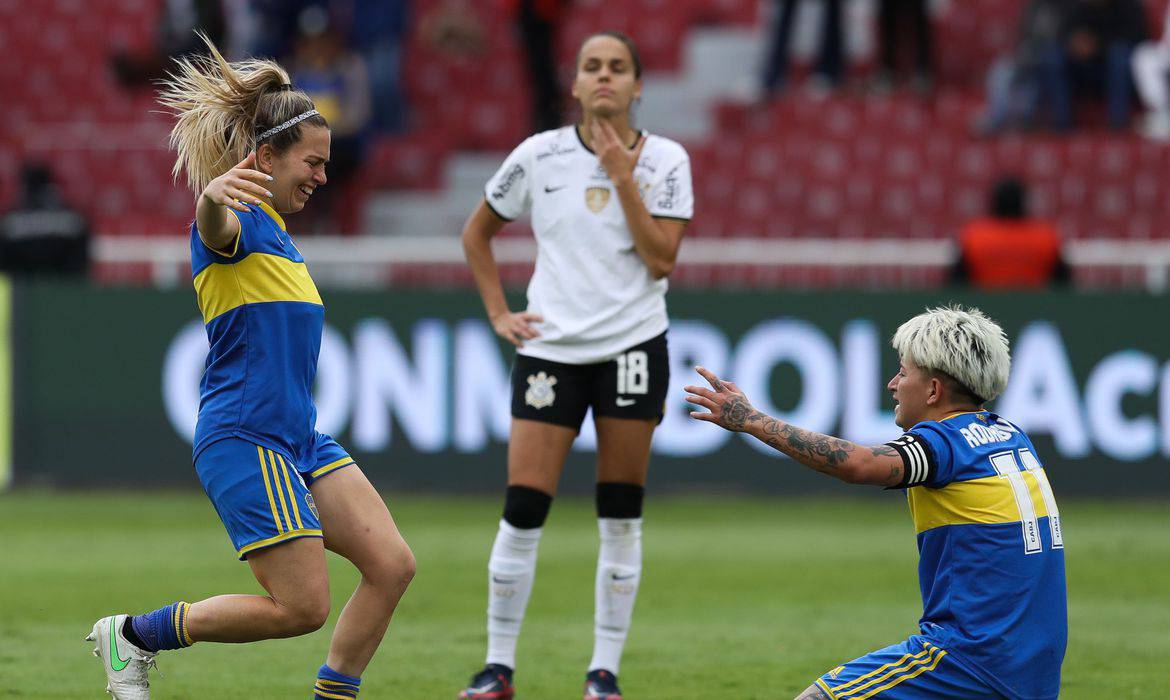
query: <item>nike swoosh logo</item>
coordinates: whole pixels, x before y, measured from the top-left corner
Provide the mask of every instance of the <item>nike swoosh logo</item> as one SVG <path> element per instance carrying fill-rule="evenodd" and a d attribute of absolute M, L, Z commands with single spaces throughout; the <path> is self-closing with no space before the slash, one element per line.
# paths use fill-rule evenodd
<path fill-rule="evenodd" d="M 634 399 L 626 399 L 621 397 L 617 397 L 615 401 L 616 405 L 620 407 L 626 407 L 634 405 L 637 401 Z"/>
<path fill-rule="evenodd" d="M 560 190 L 565 188 L 567 186 L 550 187 L 546 185 L 544 188 L 545 193 L 552 193 Z"/>
<path fill-rule="evenodd" d="M 485 693 L 491 690 L 495 684 L 494 681 L 486 685 L 476 688 L 468 688 L 466 692 L 470 694 L 478 694 Z"/>
<path fill-rule="evenodd" d="M 621 581 L 628 580 L 634 578 L 638 574 L 630 574 L 622 576 L 615 574 L 612 577 L 614 581 Z"/>
<path fill-rule="evenodd" d="M 515 584 L 518 581 L 515 579 L 502 579 L 493 575 L 492 580 L 493 582 L 498 584 L 507 585 Z"/>
<path fill-rule="evenodd" d="M 119 672 L 125 669 L 128 664 L 130 663 L 131 659 L 122 659 L 117 645 L 116 634 L 116 619 L 110 623 L 110 647 L 113 652 L 110 657 L 110 663 L 111 667 L 115 672 Z"/>

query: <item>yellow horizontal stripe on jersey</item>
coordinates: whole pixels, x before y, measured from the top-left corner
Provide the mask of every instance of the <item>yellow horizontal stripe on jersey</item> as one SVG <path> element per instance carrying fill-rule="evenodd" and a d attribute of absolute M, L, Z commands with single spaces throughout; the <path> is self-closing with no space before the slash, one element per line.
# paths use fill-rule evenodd
<path fill-rule="evenodd" d="M 1010 482 L 1006 478 L 999 475 L 952 483 L 940 489 L 933 489 L 922 486 L 910 488 L 907 493 L 916 533 L 947 525 L 976 524 L 992 524 L 1020 522 L 1021 516 Z M 1046 516 L 1047 510 L 1038 482 L 1031 472 L 1023 471 L 1023 478 L 1028 487 L 1037 519 Z"/>
<path fill-rule="evenodd" d="M 252 253 L 235 264 L 211 264 L 195 277 L 194 283 L 200 308 L 205 323 L 229 311 L 245 304 L 270 302 L 304 302 L 322 305 L 322 301 L 305 265 L 280 256 L 261 253 Z"/>

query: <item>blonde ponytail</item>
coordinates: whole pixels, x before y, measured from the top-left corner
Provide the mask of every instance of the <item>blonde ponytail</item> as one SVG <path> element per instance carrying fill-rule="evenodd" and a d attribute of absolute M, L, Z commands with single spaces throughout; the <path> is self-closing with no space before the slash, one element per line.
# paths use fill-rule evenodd
<path fill-rule="evenodd" d="M 289 89 L 289 74 L 275 61 L 253 59 L 229 63 L 206 36 L 199 33 L 209 50 L 207 55 L 199 54 L 176 59 L 177 67 L 164 83 L 159 96 L 160 104 L 171 110 L 178 119 L 169 136 L 169 145 L 178 153 L 172 173 L 176 179 L 185 170 L 188 184 L 197 193 L 202 192 L 209 182 L 229 170 L 257 146 L 256 136 L 272 127 L 313 109 L 312 101 L 303 93 Z M 267 140 L 280 152 L 300 138 L 300 124 L 281 132 Z M 317 114 L 303 121 L 314 126 L 327 126 L 326 121 Z"/>

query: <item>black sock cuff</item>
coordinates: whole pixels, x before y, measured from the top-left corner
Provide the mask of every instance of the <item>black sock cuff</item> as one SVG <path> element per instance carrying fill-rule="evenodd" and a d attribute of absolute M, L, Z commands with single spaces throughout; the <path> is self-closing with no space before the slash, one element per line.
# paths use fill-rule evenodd
<path fill-rule="evenodd" d="M 596 487 L 596 505 L 598 518 L 633 519 L 642 517 L 642 511 L 645 488 L 636 484 L 613 482 L 599 482 Z"/>
<path fill-rule="evenodd" d="M 505 503 L 503 518 L 507 523 L 519 529 L 533 529 L 541 527 L 546 520 L 551 507 L 553 496 L 537 489 L 523 486 L 509 485 L 506 491 Z"/>
<path fill-rule="evenodd" d="M 140 637 L 134 629 L 132 622 L 135 616 L 128 615 L 124 621 L 121 630 L 122 636 L 129 642 L 140 649 L 147 651 L 152 651 Z"/>

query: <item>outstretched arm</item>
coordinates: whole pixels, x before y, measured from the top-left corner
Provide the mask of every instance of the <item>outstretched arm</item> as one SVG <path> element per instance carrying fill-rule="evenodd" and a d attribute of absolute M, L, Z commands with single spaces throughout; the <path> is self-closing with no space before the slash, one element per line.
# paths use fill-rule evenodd
<path fill-rule="evenodd" d="M 722 380 L 705 368 L 697 367 L 697 371 L 707 380 L 711 389 L 688 385 L 686 401 L 709 410 L 690 412 L 693 418 L 716 424 L 726 429 L 749 434 L 810 468 L 849 483 L 898 486 L 904 481 L 904 460 L 897 450 L 888 445 L 865 447 L 843 439 L 803 429 L 772 417 L 755 409 L 744 394 L 734 383 Z"/>

